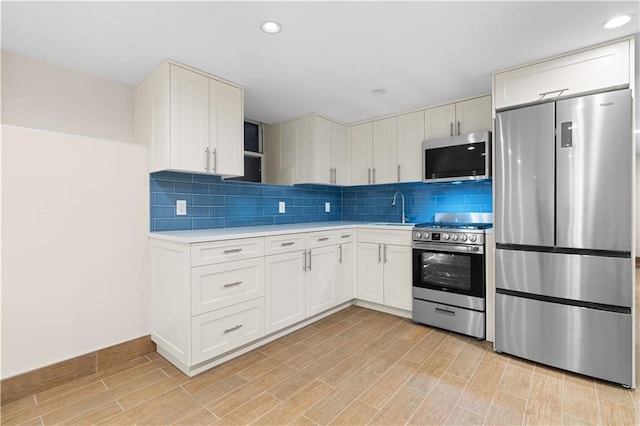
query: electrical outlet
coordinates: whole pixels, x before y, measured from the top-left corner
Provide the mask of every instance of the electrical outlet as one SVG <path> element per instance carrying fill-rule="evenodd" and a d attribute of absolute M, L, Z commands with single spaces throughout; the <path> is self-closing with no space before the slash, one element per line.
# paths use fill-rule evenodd
<path fill-rule="evenodd" d="M 325 202 L 325 212 L 330 212 L 330 202 Z"/>
<path fill-rule="evenodd" d="M 186 200 L 177 200 L 176 203 L 176 215 L 186 215 L 187 213 L 187 204 Z"/>
<path fill-rule="evenodd" d="M 279 204 L 279 213 L 285 213 L 285 203 L 284 201 L 280 201 Z"/>

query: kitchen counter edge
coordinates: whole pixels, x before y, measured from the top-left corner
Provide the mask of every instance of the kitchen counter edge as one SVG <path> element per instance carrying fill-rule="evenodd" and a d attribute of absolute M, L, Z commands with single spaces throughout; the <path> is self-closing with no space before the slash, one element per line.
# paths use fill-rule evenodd
<path fill-rule="evenodd" d="M 408 226 L 396 225 L 381 225 L 374 222 L 346 221 L 333 221 L 331 222 L 315 222 L 292 224 L 251 226 L 226 228 L 216 228 L 196 230 L 169 231 L 157 232 L 149 232 L 149 238 L 169 241 L 188 244 L 243 238 L 261 237 L 286 234 L 345 229 L 349 228 L 362 227 L 380 229 L 412 231 L 412 227 Z"/>

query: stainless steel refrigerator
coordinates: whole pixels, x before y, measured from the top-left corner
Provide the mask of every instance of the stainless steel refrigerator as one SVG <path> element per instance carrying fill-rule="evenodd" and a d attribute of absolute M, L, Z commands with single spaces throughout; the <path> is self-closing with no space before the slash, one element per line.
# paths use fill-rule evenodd
<path fill-rule="evenodd" d="M 633 309 L 634 297 L 632 246 L 632 210 L 633 152 L 631 95 L 629 90 L 620 90 L 508 110 L 497 113 L 496 127 L 495 174 L 496 286 L 495 349 L 544 364 L 634 387 Z"/>

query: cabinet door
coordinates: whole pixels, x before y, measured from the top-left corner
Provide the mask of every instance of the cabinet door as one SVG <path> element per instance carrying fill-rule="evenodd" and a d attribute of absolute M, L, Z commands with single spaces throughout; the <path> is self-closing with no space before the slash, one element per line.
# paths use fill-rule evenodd
<path fill-rule="evenodd" d="M 290 253 L 269 256 L 265 256 L 265 329 L 268 334 L 305 319 L 305 263 L 305 251 L 299 251 Z"/>
<path fill-rule="evenodd" d="M 333 146 L 332 141 L 332 122 L 321 117 L 315 116 L 314 119 L 313 164 L 314 178 L 313 183 L 329 184 L 332 183 L 332 160 L 333 154 L 332 150 Z"/>
<path fill-rule="evenodd" d="M 334 291 L 338 262 L 338 246 L 333 245 L 309 250 L 310 256 L 306 284 L 306 316 L 309 317 L 329 309 L 335 305 L 335 296 Z"/>
<path fill-rule="evenodd" d="M 294 184 L 294 167 L 297 157 L 297 123 L 293 121 L 281 123 L 281 126 L 280 161 L 279 162 L 280 166 L 279 175 L 280 184 L 289 185 Z"/>
<path fill-rule="evenodd" d="M 338 265 L 335 283 L 335 303 L 336 305 L 353 299 L 353 264 L 354 260 L 353 243 L 347 243 L 339 245 L 338 249 Z"/>
<path fill-rule="evenodd" d="M 331 121 L 332 143 L 332 166 L 334 169 L 334 184 L 341 185 L 350 185 L 349 161 L 347 137 L 347 130 L 345 126 Z"/>
<path fill-rule="evenodd" d="M 209 161 L 207 154 L 209 146 L 209 78 L 200 74 L 172 65 L 170 69 L 170 146 L 171 169 L 184 171 L 201 172 L 207 172 Z"/>
<path fill-rule="evenodd" d="M 280 184 L 279 176 L 280 166 L 280 129 L 281 125 L 278 123 L 272 125 L 264 124 L 263 127 L 264 131 L 263 136 L 263 140 L 264 160 L 263 164 L 264 168 L 264 179 L 265 183 Z"/>
<path fill-rule="evenodd" d="M 384 245 L 383 251 L 384 273 L 384 305 L 411 311 L 412 307 L 412 251 L 411 247 L 388 245 Z"/>
<path fill-rule="evenodd" d="M 425 110 L 425 139 L 431 139 L 451 136 L 455 135 L 455 104 L 450 104 L 433 108 Z"/>
<path fill-rule="evenodd" d="M 210 119 L 210 172 L 225 176 L 244 176 L 244 141 L 243 134 L 244 130 L 243 93 L 242 89 L 213 79 L 209 79 Z"/>
<path fill-rule="evenodd" d="M 316 180 L 314 171 L 316 166 L 314 159 L 315 144 L 314 137 L 314 117 L 310 116 L 295 121 L 296 131 L 296 145 L 297 147 L 294 167 L 295 171 L 294 183 L 312 183 Z"/>
<path fill-rule="evenodd" d="M 535 64 L 524 66 L 512 70 L 494 74 L 494 86 L 495 108 L 499 109 L 510 106 L 551 99 L 561 96 L 573 96 L 581 93 L 592 92 L 609 88 L 629 86 L 630 78 L 630 47 L 629 40 L 625 40 L 613 44 L 566 55 Z"/>
<path fill-rule="evenodd" d="M 397 141 L 398 163 L 398 178 L 399 182 L 416 182 L 422 180 L 422 157 L 421 153 L 422 143 L 424 139 L 425 124 L 424 119 L 424 111 L 420 111 L 401 115 L 397 117 L 397 131 L 398 137 Z"/>
<path fill-rule="evenodd" d="M 374 243 L 358 243 L 358 272 L 357 295 L 358 299 L 382 304 L 384 299 L 383 296 L 383 274 L 382 251 L 382 245 Z"/>
<path fill-rule="evenodd" d="M 485 96 L 479 98 L 471 99 L 467 101 L 456 103 L 456 124 L 457 134 L 465 134 L 484 131 L 492 131 L 492 125 L 491 102 L 491 96 Z"/>
<path fill-rule="evenodd" d="M 397 121 L 396 116 L 381 120 L 377 120 L 373 122 L 372 151 L 372 167 L 373 165 L 372 177 L 373 183 L 377 184 L 398 182 L 397 141 Z"/>
<path fill-rule="evenodd" d="M 372 122 L 361 124 L 350 127 L 350 165 L 351 185 L 365 185 L 371 183 L 372 145 Z"/>

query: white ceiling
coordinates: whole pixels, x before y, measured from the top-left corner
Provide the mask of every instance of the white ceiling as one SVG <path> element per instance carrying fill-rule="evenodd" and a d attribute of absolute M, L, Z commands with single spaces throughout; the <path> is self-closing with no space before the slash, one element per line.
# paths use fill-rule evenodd
<path fill-rule="evenodd" d="M 166 57 L 239 83 L 245 87 L 245 117 L 269 123 L 291 119 L 316 111 L 347 123 L 491 92 L 491 71 L 532 61 L 639 32 L 639 2 L 588 1 L 522 2 L 115 2 L 2 2 L 2 48 L 95 75 L 133 85 Z M 600 25 L 616 14 L 634 14 L 633 21 L 620 29 L 604 30 Z M 283 31 L 277 35 L 262 34 L 260 26 L 266 19 L 282 23 Z M 370 91 L 377 88 L 387 89 L 385 96 L 371 96 Z"/>

